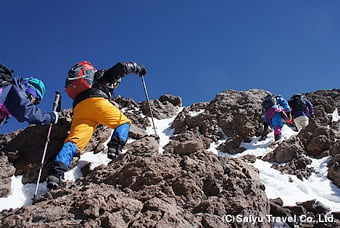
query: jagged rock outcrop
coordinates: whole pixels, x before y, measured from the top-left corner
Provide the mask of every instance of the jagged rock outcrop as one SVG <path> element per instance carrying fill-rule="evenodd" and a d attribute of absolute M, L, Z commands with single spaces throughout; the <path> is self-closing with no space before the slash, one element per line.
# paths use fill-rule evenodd
<path fill-rule="evenodd" d="M 239 159 L 220 157 L 205 151 L 195 152 L 185 155 L 172 154 L 168 153 L 162 155 L 158 153 L 145 151 L 141 153 L 147 145 L 157 145 L 157 141 L 150 136 L 143 144 L 137 141 L 131 143 L 129 151 L 113 161 L 107 166 L 102 165 L 96 168 L 85 177 L 80 179 L 74 183 L 70 182 L 66 183 L 64 187 L 39 197 L 32 206 L 1 212 L 0 219 L 3 226 L 37 226 L 107 227 L 221 227 L 228 225 L 221 220 L 224 215 L 263 216 L 269 213 L 269 203 L 264 191 L 264 187 L 261 183 L 256 169 Z M 264 223 L 235 223 L 232 227 L 270 227 L 269 223 L 265 221 Z"/>
<path fill-rule="evenodd" d="M 175 130 L 175 134 L 181 134 L 187 131 L 192 131 L 199 135 L 204 143 L 205 148 L 209 147 L 210 143 L 216 141 L 227 135 L 228 140 L 217 149 L 232 154 L 244 151 L 240 147 L 240 143 L 250 141 L 253 136 L 259 136 L 263 128 L 262 100 L 268 92 L 263 90 L 253 89 L 252 90 L 244 91 L 243 92 L 231 90 L 227 90 L 220 93 L 209 103 L 203 103 L 195 104 L 185 109 L 176 118 L 172 126 Z"/>
<path fill-rule="evenodd" d="M 159 99 L 155 100 L 150 100 L 148 105 L 148 101 L 141 102 L 141 106 L 140 107 L 144 114 L 148 116 L 150 116 L 150 107 L 151 109 L 154 117 L 158 119 L 162 119 L 169 118 L 175 115 L 178 111 L 178 107 L 182 107 L 182 102 L 181 98 L 176 96 L 170 95 L 162 95 Z"/>
<path fill-rule="evenodd" d="M 304 153 L 304 148 L 300 140 L 296 137 L 292 137 L 284 141 L 280 144 L 273 150 L 273 155 L 274 153 L 273 159 L 270 161 L 281 163 L 289 162 L 290 161 L 294 158 L 298 158 L 298 154 Z"/>
<path fill-rule="evenodd" d="M 329 150 L 332 144 L 336 142 L 336 135 L 335 131 L 327 126 L 323 126 L 319 124 L 315 121 L 311 121 L 308 126 L 303 129 L 299 132 L 298 137 L 301 140 L 308 155 L 312 157 L 319 158 L 330 155 L 329 154 Z"/>
<path fill-rule="evenodd" d="M 8 159 L 7 156 L 0 156 L 0 197 L 6 197 L 10 194 L 11 184 L 11 177 L 15 174 L 15 170 L 14 166 L 13 166 L 8 163 Z"/>
<path fill-rule="evenodd" d="M 339 126 L 338 121 L 333 121 L 331 114 L 333 113 L 336 108 L 340 111 L 340 89 L 333 89 L 331 90 L 319 90 L 314 92 L 306 93 L 306 97 L 311 101 L 315 109 L 315 114 L 317 121 L 321 123 L 321 125 L 328 126 L 337 131 L 339 131 L 340 130 Z"/>
<path fill-rule="evenodd" d="M 329 214 L 330 210 L 327 206 L 323 205 L 321 202 L 314 199 L 304 202 L 299 202 L 294 206 L 283 206 L 283 201 L 279 197 L 275 199 L 270 199 L 270 214 L 275 217 L 280 218 L 287 219 L 287 224 L 291 227 L 297 226 L 300 227 L 340 227 L 340 222 L 337 213 L 333 213 Z M 291 218 L 289 222 L 287 218 Z"/>
<path fill-rule="evenodd" d="M 225 215 L 264 217 L 282 214 L 293 215 L 305 212 L 323 215 L 326 211 L 313 211 L 317 204 L 305 202 L 293 208 L 283 207 L 279 200 L 269 203 L 257 171 L 250 163 L 256 160 L 256 156 L 244 156 L 239 159 L 235 158 L 219 157 L 207 151 L 211 143 L 223 139 L 227 140 L 217 148 L 221 151 L 232 154 L 242 152 L 241 142 L 248 142 L 255 136 L 259 136 L 263 128 L 262 98 L 269 92 L 263 90 L 253 89 L 246 91 L 227 90 L 220 93 L 210 102 L 200 102 L 184 108 L 176 117 L 172 125 L 174 133 L 167 145 L 163 147 L 163 154 L 159 154 L 159 145 L 156 139 L 146 133 L 146 128 L 151 126 L 149 104 L 155 117 L 159 119 L 172 117 L 178 112 L 182 102 L 180 97 L 169 95 L 162 95 L 159 99 L 138 103 L 130 99 L 119 97 L 115 100 L 121 109 L 134 123 L 129 135 L 133 140 L 125 146 L 127 152 L 111 162 L 108 166 L 102 165 L 90 171 L 90 164 L 82 169 L 84 176 L 75 182 L 68 182 L 61 188 L 38 197 L 33 205 L 1 212 L 0 221 L 3 226 L 39 227 L 50 226 L 97 227 L 230 227 L 270 227 L 270 221 L 254 223 L 226 223 L 223 219 Z M 278 163 L 272 166 L 284 173 L 294 174 L 301 179 L 307 179 L 314 170 L 308 167 L 311 161 L 307 156 L 318 158 L 330 155 L 332 158 L 329 167 L 328 177 L 340 187 L 339 121 L 332 121 L 330 115 L 339 104 L 339 89 L 328 91 L 317 91 L 305 95 L 315 104 L 316 120 L 295 137 L 287 140 L 265 157 L 270 161 Z M 16 132 L 0 136 L 0 146 L 4 159 L 0 159 L 0 166 L 4 168 L 0 178 L 5 179 L 12 176 L 15 168 L 15 174 L 24 174 L 23 183 L 36 182 L 42 152 L 46 139 L 48 126 L 31 127 Z M 60 149 L 70 126 L 72 110 L 64 110 L 58 124 L 54 126 L 46 160 L 46 168 L 48 163 Z M 85 151 L 99 152 L 105 150 L 105 143 L 110 136 L 112 131 L 103 126 L 99 126 Z M 4 195 L 8 194 L 10 183 L 4 181 Z M 47 175 L 43 172 L 42 180 Z M 27 140 L 34 136 L 35 140 Z"/>
<path fill-rule="evenodd" d="M 268 155 L 263 159 L 275 163 L 271 167 L 276 169 L 280 171 L 281 173 L 295 175 L 301 180 L 308 179 L 314 170 L 312 167 L 307 167 L 312 163 L 311 159 L 307 158 L 306 153 L 304 147 L 302 143 L 298 137 L 291 137 L 280 144 Z"/>

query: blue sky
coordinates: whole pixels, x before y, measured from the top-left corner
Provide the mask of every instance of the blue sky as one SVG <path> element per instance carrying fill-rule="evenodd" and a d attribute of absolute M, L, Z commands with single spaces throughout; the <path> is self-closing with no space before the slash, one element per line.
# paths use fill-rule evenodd
<path fill-rule="evenodd" d="M 322 89 L 339 88 L 340 58 L 340 2 L 335 0 L 322 1 L 318 0 L 218 0 L 214 1 L 200 0 L 175 0 L 171 1 L 137 0 L 115 1 L 110 0 L 92 1 L 67 0 L 51 1 L 14 1 L 4 1 L 1 5 L 1 47 L 0 62 L 15 70 L 15 76 L 34 76 L 44 80 L 47 88 L 47 93 L 40 107 L 50 112 L 56 89 L 63 93 L 63 108 L 71 108 L 71 100 L 64 91 L 64 82 L 68 71 L 72 65 L 82 60 L 90 61 L 98 68 L 108 68 L 120 61 L 135 61 L 144 65 L 149 70 L 145 79 L 151 100 L 156 99 L 163 94 L 170 94 L 182 97 L 184 106 L 203 101 L 211 101 L 217 93 L 230 89 L 241 91 L 253 88 L 264 89 L 288 98 L 295 92 L 310 92 Z M 140 79 L 134 75 L 128 75 L 116 91 L 116 95 L 132 98 L 138 102 L 146 99 Z M 19 123 L 12 118 L 8 124 L 0 129 L 0 133 L 6 133 L 28 125 Z"/>

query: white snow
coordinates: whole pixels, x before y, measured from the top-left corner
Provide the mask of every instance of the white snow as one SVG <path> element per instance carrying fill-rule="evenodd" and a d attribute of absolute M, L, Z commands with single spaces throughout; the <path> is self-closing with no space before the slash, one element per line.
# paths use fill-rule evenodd
<path fill-rule="evenodd" d="M 331 115 L 332 115 L 332 121 L 334 122 L 336 122 L 340 119 L 337 107 Z"/>
<path fill-rule="evenodd" d="M 193 117 L 197 116 L 205 111 L 206 110 L 200 110 L 196 112 L 192 111 L 188 111 L 190 112 L 188 114 L 192 117 Z"/>

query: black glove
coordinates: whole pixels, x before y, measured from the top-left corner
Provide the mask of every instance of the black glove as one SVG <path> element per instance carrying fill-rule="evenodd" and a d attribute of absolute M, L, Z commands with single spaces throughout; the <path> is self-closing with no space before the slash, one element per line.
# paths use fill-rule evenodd
<path fill-rule="evenodd" d="M 97 71 L 95 75 L 96 80 L 103 83 L 112 83 L 112 84 L 121 78 L 127 75 L 127 74 L 134 73 L 141 75 L 145 75 L 146 74 L 146 70 L 144 66 L 136 63 L 134 62 L 119 62 L 112 67 L 108 69 L 100 71 L 101 72 Z"/>
<path fill-rule="evenodd" d="M 142 76 L 146 75 L 147 71 L 145 67 L 143 65 L 137 64 L 135 73 L 137 73 L 140 75 L 138 76 Z"/>

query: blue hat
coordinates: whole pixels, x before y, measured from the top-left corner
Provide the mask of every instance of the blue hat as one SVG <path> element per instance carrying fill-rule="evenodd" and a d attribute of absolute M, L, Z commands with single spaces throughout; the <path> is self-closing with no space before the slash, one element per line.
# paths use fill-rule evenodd
<path fill-rule="evenodd" d="M 31 77 L 29 78 L 24 78 L 24 80 L 27 84 L 29 87 L 33 87 L 34 88 L 37 95 L 39 96 L 40 100 L 42 100 L 44 96 L 46 90 L 45 87 L 44 83 L 40 80 L 36 78 Z M 35 94 L 30 93 L 33 95 Z"/>

